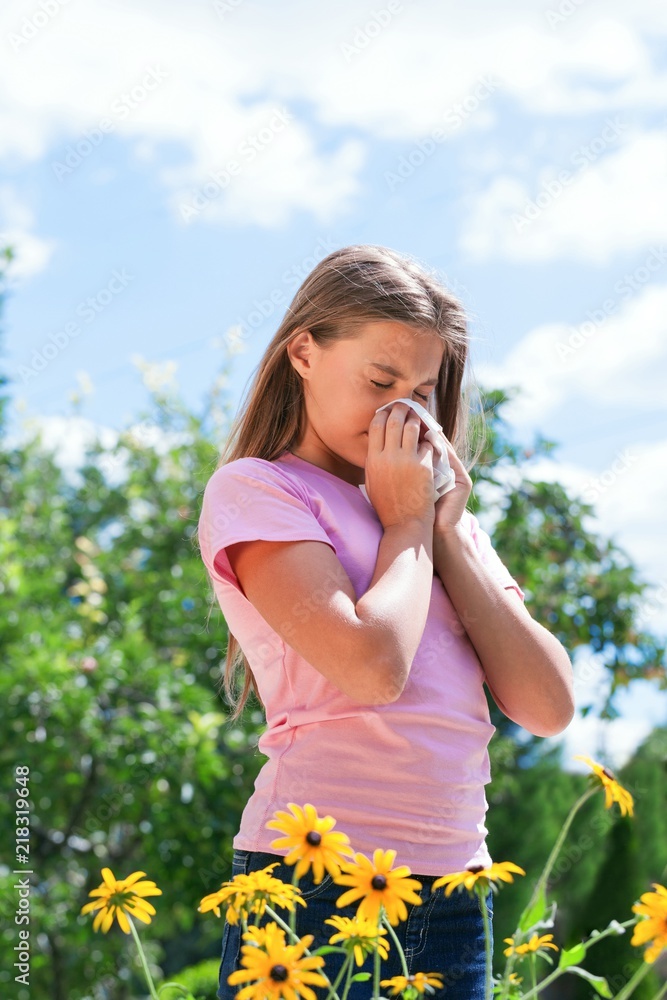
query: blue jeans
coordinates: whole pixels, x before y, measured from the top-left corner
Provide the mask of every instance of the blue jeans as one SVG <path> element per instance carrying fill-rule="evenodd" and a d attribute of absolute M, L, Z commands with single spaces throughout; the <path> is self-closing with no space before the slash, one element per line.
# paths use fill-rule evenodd
<path fill-rule="evenodd" d="M 408 917 L 393 928 L 405 953 L 409 973 L 442 973 L 444 987 L 426 995 L 436 1000 L 484 1000 L 485 950 L 480 898 L 456 889 L 448 899 L 441 887 L 431 894 L 431 886 L 437 877 L 413 874 L 421 883 L 421 905 L 406 903 Z M 338 908 L 335 901 L 351 887 L 334 883 L 332 877 L 327 871 L 318 886 L 314 884 L 310 870 L 297 882 L 307 906 L 296 905 L 296 933 L 300 936 L 309 933 L 314 935 L 310 952 L 327 943 L 337 928 L 322 921 L 333 914 L 354 917 L 360 901 Z M 232 925 L 225 920 L 217 998 L 221 1000 L 233 1000 L 246 983 L 230 986 L 226 979 L 232 971 L 241 968 L 242 924 Z M 285 864 L 283 855 L 234 849 L 232 875 L 252 872 L 278 861 L 272 875 L 288 883 L 292 882 L 294 866 Z M 380 964 L 381 980 L 404 974 L 396 945 L 388 932 L 388 957 Z M 324 971 L 333 984 L 346 956 L 341 953 L 331 952 L 324 956 Z M 351 984 L 347 1000 L 369 1000 L 372 995 L 372 979 Z M 363 966 L 353 965 L 353 973 L 364 971 L 373 972 L 374 956 L 366 953 Z M 313 987 L 318 1000 L 324 1000 L 329 988 Z M 487 903 L 492 929 L 493 895 L 489 889 Z M 289 910 L 276 907 L 276 912 L 288 924 Z M 266 912 L 259 921 L 261 927 L 272 918 Z M 389 987 L 380 987 L 381 996 L 392 996 Z M 342 995 L 345 976 L 336 991 Z"/>

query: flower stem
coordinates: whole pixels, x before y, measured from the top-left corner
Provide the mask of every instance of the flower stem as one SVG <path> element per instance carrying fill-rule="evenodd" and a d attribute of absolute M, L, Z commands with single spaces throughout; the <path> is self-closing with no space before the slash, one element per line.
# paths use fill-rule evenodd
<path fill-rule="evenodd" d="M 532 988 L 537 991 L 537 983 L 536 960 L 536 955 L 532 954 L 530 957 L 531 973 L 531 978 Z"/>
<path fill-rule="evenodd" d="M 325 1000 L 331 1000 L 332 997 L 337 997 L 336 991 L 343 976 L 351 965 L 354 957 L 352 952 L 348 952 L 346 956 L 340 971 L 329 991 Z"/>
<path fill-rule="evenodd" d="M 374 954 L 373 990 L 373 1000 L 379 1000 L 380 967 L 380 954 L 379 949 L 376 948 Z"/>
<path fill-rule="evenodd" d="M 152 1000 L 159 1000 L 146 960 L 139 936 L 130 915 L 126 913 L 127 918 L 129 923 L 131 932 L 134 938 L 138 951 L 140 959 L 147 982 Z"/>
<path fill-rule="evenodd" d="M 564 822 L 560 832 L 544 867 L 534 887 L 532 894 L 519 919 L 519 925 L 525 914 L 530 911 L 543 888 L 546 890 L 546 885 L 550 874 L 559 854 L 575 815 L 587 800 L 598 790 L 599 786 L 587 789 L 573 805 Z M 502 986 L 500 1000 L 506 1000 L 509 989 L 509 978 L 516 960 L 516 956 L 514 952 L 507 960 L 501 982 Z M 517 943 L 520 943 L 521 932 L 518 926 L 513 935 Z"/>
<path fill-rule="evenodd" d="M 534 997 L 555 979 L 566 972 L 567 970 L 557 968 L 548 976 L 537 985 L 533 986 L 528 992 L 524 994 L 522 1000 L 527 1000 Z"/>
<path fill-rule="evenodd" d="M 384 911 L 382 917 L 382 922 L 389 932 L 398 950 L 400 956 L 403 974 L 407 978 L 409 974 L 407 963 L 404 952 L 396 933 L 389 921 Z"/>
<path fill-rule="evenodd" d="M 550 975 L 540 982 L 537 986 L 533 986 L 527 993 L 523 995 L 522 1000 L 527 1000 L 535 996 L 554 980 L 568 971 L 566 968 L 556 968 Z M 587 951 L 591 947 L 610 934 L 616 933 L 613 929 L 608 927 L 598 935 L 584 942 Z M 632 925 L 637 922 L 637 918 L 632 918 L 619 924 L 624 928 Z M 615 1000 L 619 1000 L 622 994 L 618 994 Z"/>
<path fill-rule="evenodd" d="M 297 943 L 299 939 L 295 931 L 267 904 L 266 907 L 266 911 L 278 924 L 282 928 L 289 933 L 294 943 Z M 304 953 L 309 954 L 307 948 Z"/>
<path fill-rule="evenodd" d="M 524 914 L 530 909 L 536 900 L 542 888 L 546 888 L 547 881 L 559 854 L 575 815 L 586 801 L 599 790 L 599 786 L 588 788 L 573 805 L 563 825 L 542 872 L 538 879 L 528 904 L 524 910 Z"/>
<path fill-rule="evenodd" d="M 489 914 L 486 899 L 486 886 L 478 883 L 475 888 L 480 900 L 482 913 L 485 942 L 485 996 L 486 1000 L 491 1000 L 492 994 L 492 969 L 493 961 L 491 939 Z"/>
<path fill-rule="evenodd" d="M 632 994 L 636 986 L 648 973 L 652 967 L 648 963 L 644 962 L 642 964 L 625 986 L 616 996 L 616 1000 L 624 1000 Z"/>
<path fill-rule="evenodd" d="M 266 911 L 284 930 L 288 932 L 295 943 L 298 943 L 299 938 L 295 931 L 267 904 L 266 907 Z M 328 986 L 331 988 L 332 985 L 330 980 L 324 971 L 323 966 L 317 970 L 325 979 Z M 304 954 L 309 956 L 313 953 L 307 948 L 304 949 Z M 334 993 L 333 995 L 335 1000 L 339 1000 L 338 995 Z"/>
<path fill-rule="evenodd" d="M 289 923 L 292 933 L 295 933 L 296 919 L 296 904 L 294 904 L 291 909 L 289 915 Z M 295 865 L 293 874 L 292 885 L 297 887 L 298 881 L 296 874 L 297 866 Z"/>
<path fill-rule="evenodd" d="M 663 986 L 653 999 L 654 1000 L 662 1000 L 667 994 L 667 980 Z"/>
<path fill-rule="evenodd" d="M 343 992 L 342 1000 L 347 1000 L 347 998 L 351 984 L 352 970 L 352 960 L 351 962 L 352 955 L 350 955 L 350 961 L 347 967 L 347 975 L 345 984 Z"/>

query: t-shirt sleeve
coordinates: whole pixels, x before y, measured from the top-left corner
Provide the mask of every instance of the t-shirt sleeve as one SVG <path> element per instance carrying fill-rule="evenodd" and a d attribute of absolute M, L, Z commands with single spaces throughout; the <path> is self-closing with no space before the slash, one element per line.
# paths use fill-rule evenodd
<path fill-rule="evenodd" d="M 309 505 L 306 487 L 298 484 L 266 461 L 248 457 L 232 461 L 216 470 L 206 484 L 198 526 L 199 547 L 204 564 L 213 577 L 231 584 L 244 596 L 238 580 L 232 569 L 227 556 L 226 547 L 236 542 L 253 540 L 284 541 L 321 541 L 335 547 Z"/>
<path fill-rule="evenodd" d="M 525 603 L 525 594 L 502 561 L 493 547 L 489 534 L 481 527 L 476 516 L 466 510 L 469 520 L 469 529 L 475 545 L 483 563 L 504 588 L 514 588 Z"/>

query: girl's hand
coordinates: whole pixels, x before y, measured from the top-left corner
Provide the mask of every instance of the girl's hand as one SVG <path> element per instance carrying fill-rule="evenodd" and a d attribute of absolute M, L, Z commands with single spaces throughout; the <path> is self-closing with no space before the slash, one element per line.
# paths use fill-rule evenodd
<path fill-rule="evenodd" d="M 472 480 L 461 462 L 449 440 L 445 437 L 447 445 L 447 456 L 451 467 L 455 474 L 455 486 L 435 502 L 435 509 L 434 534 L 443 534 L 458 526 L 472 489 Z"/>
<path fill-rule="evenodd" d="M 412 519 L 427 520 L 434 524 L 433 447 L 430 441 L 420 441 L 421 422 L 417 414 L 403 402 L 396 402 L 391 408 L 377 411 L 369 425 L 369 443 L 365 467 L 366 473 L 365 485 L 371 502 L 384 528 Z"/>

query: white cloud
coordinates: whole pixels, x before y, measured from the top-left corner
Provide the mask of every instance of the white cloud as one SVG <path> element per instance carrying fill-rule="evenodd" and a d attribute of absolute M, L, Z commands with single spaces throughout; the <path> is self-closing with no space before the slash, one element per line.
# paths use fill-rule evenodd
<path fill-rule="evenodd" d="M 599 718 L 599 713 L 610 686 L 610 677 L 602 665 L 602 658 L 585 648 L 576 651 L 574 659 L 575 697 L 578 709 L 591 704 L 592 710 L 585 717 L 578 711 L 568 728 L 556 737 L 550 738 L 550 745 L 559 744 L 563 746 L 563 764 L 568 771 L 588 771 L 586 763 L 571 760 L 575 754 L 586 754 L 602 763 L 607 763 L 614 768 L 622 767 L 632 755 L 637 747 L 656 727 L 667 725 L 667 692 L 659 689 L 657 683 L 649 680 L 638 680 L 617 692 L 614 703 L 621 717 L 611 720 Z"/>
<path fill-rule="evenodd" d="M 115 135 L 136 143 L 136 157 L 156 163 L 156 176 L 167 188 L 167 199 L 178 218 L 183 219 L 182 205 L 207 183 L 210 193 L 197 217 L 206 222 L 222 220 L 267 226 L 282 225 L 296 209 L 311 211 L 320 222 L 331 221 L 358 191 L 358 175 L 365 157 L 362 140 L 347 136 L 322 151 L 308 127 L 287 107 L 269 77 L 280 68 L 263 63 L 263 48 L 275 45 L 261 25 L 255 24 L 256 37 L 246 39 L 237 17 L 221 25 L 212 4 L 187 10 L 168 4 L 159 8 L 98 2 L 89 4 L 83 20 L 74 6 L 65 7 L 0 66 L 12 83 L 13 103 L 5 110 L 5 126 L 0 137 L 0 155 L 22 162 L 46 157 L 54 186 L 70 184 L 77 170 L 88 165 L 97 181 L 105 144 Z M 6 38 L 16 33 L 25 16 L 17 3 L 4 9 L 0 31 Z M 159 147 L 161 142 L 179 143 L 187 155 L 177 168 L 162 164 Z M 279 128 L 272 126 L 280 112 L 286 112 L 288 121 Z M 233 160 L 239 165 L 235 174 L 227 169 Z M 295 99 L 301 100 L 308 88 L 304 85 Z M 288 27 L 285 12 L 281 11 L 284 32 Z"/>
<path fill-rule="evenodd" d="M 35 224 L 34 215 L 30 208 L 22 202 L 16 190 L 10 184 L 6 183 L 0 186 L 0 215 L 5 222 L 0 235 L 0 248 L 11 246 L 15 255 L 7 274 L 11 283 L 28 278 L 44 269 L 48 264 L 57 245 L 57 240 L 39 237 L 33 232 Z"/>
<path fill-rule="evenodd" d="M 522 471 L 531 481 L 559 482 L 570 496 L 578 496 L 593 505 L 596 517 L 586 527 L 602 538 L 611 537 L 636 565 L 640 577 L 652 587 L 642 607 L 643 627 L 667 638 L 667 575 L 664 557 L 664 511 L 667 507 L 667 439 L 653 443 L 631 442 L 621 448 L 606 468 L 585 467 L 544 458 L 532 462 Z M 519 470 L 507 470 L 504 480 L 509 486 L 519 480 Z"/>
<path fill-rule="evenodd" d="M 124 448 L 114 455 L 108 453 L 118 442 L 119 430 L 95 423 L 89 419 L 79 416 L 48 416 L 30 415 L 23 418 L 21 431 L 9 436 L 5 444 L 6 448 L 20 447 L 25 442 L 39 437 L 42 450 L 52 454 L 54 463 L 61 469 L 67 482 L 72 486 L 80 485 L 81 479 L 79 472 L 84 460 L 86 449 L 98 441 L 106 451 L 95 459 L 96 464 L 111 486 L 124 482 L 128 468 Z M 137 447 L 150 448 L 163 457 L 169 449 L 189 439 L 186 433 L 166 432 L 156 424 L 148 420 L 128 425 L 127 432 Z M 25 409 L 24 403 L 19 401 L 18 410 Z"/>
<path fill-rule="evenodd" d="M 654 728 L 653 724 L 648 720 L 634 717 L 605 720 L 589 715 L 584 718 L 578 713 L 564 733 L 547 741 L 549 745 L 561 744 L 563 748 L 562 762 L 565 770 L 591 772 L 586 763 L 572 760 L 574 754 L 586 754 L 601 763 L 606 763 L 616 770 L 622 767 L 630 758 L 640 743 L 644 741 Z M 655 698 L 663 701 L 663 714 L 665 710 L 665 697 L 662 693 Z"/>
<path fill-rule="evenodd" d="M 650 267 L 644 261 L 630 276 L 619 273 L 609 296 L 575 326 L 555 322 L 542 324 L 520 339 L 500 363 L 476 361 L 475 376 L 486 385 L 519 386 L 520 392 L 503 410 L 505 419 L 522 428 L 538 426 L 578 398 L 585 398 L 588 406 L 611 405 L 638 410 L 663 409 L 667 403 L 664 387 L 667 364 L 667 284 L 651 284 L 651 279 L 663 269 L 667 278 L 667 246 L 661 246 L 645 255 Z"/>
<path fill-rule="evenodd" d="M 491 128 L 509 101 L 530 114 L 579 116 L 593 112 L 664 108 L 667 78 L 654 69 L 647 41 L 665 30 L 665 16 L 646 0 L 628 9 L 618 0 L 601 7 L 588 2 L 558 31 L 526 0 L 501 9 L 490 1 L 457 10 L 455 19 L 435 0 L 416 6 L 401 2 L 362 11 L 353 0 L 315 5 L 296 0 L 279 5 L 245 0 L 219 17 L 214 4 L 137 3 L 90 0 L 83 16 L 79 5 L 63 5 L 49 18 L 15 0 L 1 8 L 0 33 L 6 44 L 0 79 L 13 94 L 12 103 L 0 111 L 0 154 L 19 164 L 43 158 L 62 162 L 69 145 L 83 149 L 82 162 L 89 162 L 112 133 L 134 143 L 137 158 L 158 160 L 160 143 L 181 146 L 187 156 L 180 166 L 158 173 L 174 211 L 178 212 L 183 199 L 240 154 L 239 148 L 282 105 L 295 115 L 289 126 L 243 167 L 201 216 L 202 221 L 240 221 L 266 226 L 282 225 L 294 211 L 306 210 L 325 223 L 349 208 L 358 194 L 367 138 L 418 141 L 463 101 L 470 109 L 481 80 L 494 79 L 498 87 L 449 130 L 453 139 L 471 128 Z M 593 230 L 604 211 L 604 195 L 615 193 L 622 170 L 659 196 L 650 157 L 643 176 L 639 169 L 642 151 L 660 157 L 663 151 L 657 137 L 638 137 L 632 160 L 620 160 L 611 177 L 582 178 L 579 200 L 592 196 L 591 210 L 584 218 Z M 522 180 L 500 179 L 475 213 L 476 220 L 494 220 L 531 190 Z M 642 212 L 636 223 L 631 196 L 617 225 L 629 246 L 661 228 Z M 574 202 L 555 231 L 557 251 L 581 244 L 567 219 L 577 217 Z M 358 130 L 358 134 L 335 137 L 324 146 L 317 135 L 320 125 Z M 609 223 L 597 239 L 592 231 L 582 243 L 586 253 L 603 253 Z M 312 124 L 296 109 L 305 100 L 312 108 Z M 537 226 L 524 245 L 540 245 Z M 86 133 L 95 137 L 86 153 Z"/>
<path fill-rule="evenodd" d="M 641 133 L 622 113 L 602 120 L 592 134 L 529 183 L 504 174 L 495 177 L 485 191 L 468 195 L 469 216 L 461 238 L 461 247 L 476 261 L 498 255 L 516 261 L 544 261 L 562 257 L 607 264 L 615 254 L 635 252 L 653 241 L 667 241 L 667 135 L 657 130 Z"/>
<path fill-rule="evenodd" d="M 19 447 L 24 442 L 36 436 L 40 437 L 42 449 L 53 454 L 55 463 L 63 472 L 68 482 L 73 485 L 79 481 L 77 472 L 83 461 L 86 447 L 90 446 L 97 440 L 101 441 L 105 447 L 112 447 L 117 440 L 118 432 L 110 428 L 102 427 L 83 417 L 39 416 L 29 416 L 24 418 L 21 432 L 9 437 L 6 443 L 7 448 Z"/>

